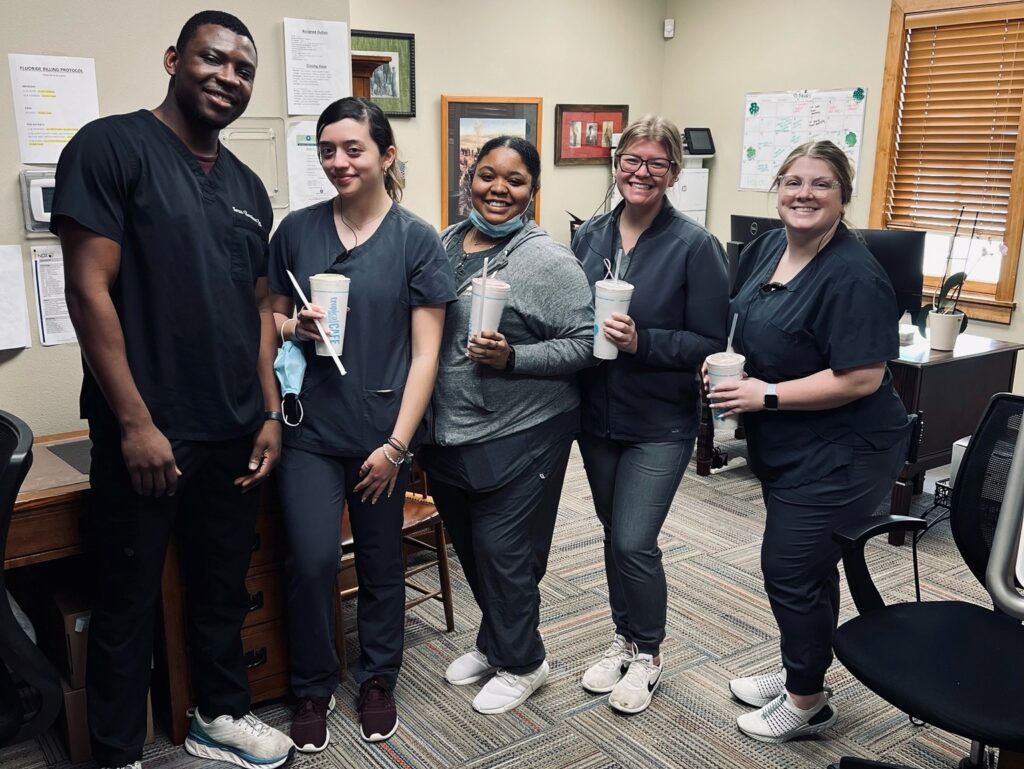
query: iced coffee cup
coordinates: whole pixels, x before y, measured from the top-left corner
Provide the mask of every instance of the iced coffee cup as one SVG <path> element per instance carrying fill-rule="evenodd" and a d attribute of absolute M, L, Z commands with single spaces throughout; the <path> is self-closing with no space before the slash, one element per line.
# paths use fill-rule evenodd
<path fill-rule="evenodd" d="M 741 379 L 744 370 L 745 356 L 732 352 L 720 352 L 708 356 L 706 360 L 710 387 L 712 391 L 720 383 Z M 737 416 L 724 417 L 721 410 L 712 409 L 714 429 L 733 430 L 738 429 L 739 421 Z"/>
<path fill-rule="evenodd" d="M 593 350 L 593 356 L 600 359 L 609 360 L 616 359 L 620 350 L 603 335 L 603 323 L 614 313 L 628 314 L 629 307 L 634 286 L 628 282 L 617 280 L 606 279 L 595 282 L 595 312 Z"/>
<path fill-rule="evenodd" d="M 340 356 L 343 348 L 350 282 L 348 277 L 332 273 L 314 275 L 310 277 L 310 302 L 322 308 L 326 314 L 321 323 L 336 353 Z M 321 356 L 331 356 L 327 345 L 318 341 L 316 345 L 316 355 Z"/>
<path fill-rule="evenodd" d="M 498 331 L 501 317 L 508 300 L 510 290 L 510 286 L 507 282 L 489 277 L 486 282 L 480 277 L 472 279 L 472 298 L 468 338 L 471 338 L 485 330 Z"/>

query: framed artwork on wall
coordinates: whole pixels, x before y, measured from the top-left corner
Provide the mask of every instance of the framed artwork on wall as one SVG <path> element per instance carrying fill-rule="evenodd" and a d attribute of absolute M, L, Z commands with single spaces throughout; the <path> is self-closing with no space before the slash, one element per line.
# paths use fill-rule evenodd
<path fill-rule="evenodd" d="M 535 146 L 540 154 L 542 101 L 541 97 L 467 97 L 442 95 L 442 228 L 467 219 L 471 204 L 468 172 L 475 162 L 480 149 L 488 140 L 497 136 L 508 135 L 524 138 Z M 529 217 L 538 222 L 540 196 L 538 192 L 529 211 Z"/>
<path fill-rule="evenodd" d="M 621 133 L 628 122 L 628 105 L 590 105 L 558 104 L 555 113 L 555 165 L 606 165 L 610 159 L 613 133 Z"/>
<path fill-rule="evenodd" d="M 351 55 L 388 56 L 391 64 L 378 67 L 370 77 L 370 99 L 381 107 L 388 117 L 416 117 L 415 78 L 415 42 L 413 34 L 356 30 L 351 32 Z"/>

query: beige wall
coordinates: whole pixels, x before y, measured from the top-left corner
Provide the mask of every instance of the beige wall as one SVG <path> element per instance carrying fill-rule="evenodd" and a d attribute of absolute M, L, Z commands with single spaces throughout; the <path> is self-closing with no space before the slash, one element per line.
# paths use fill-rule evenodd
<path fill-rule="evenodd" d="M 252 31 L 259 51 L 259 67 L 254 94 L 246 114 L 250 116 L 284 116 L 286 108 L 283 71 L 282 16 L 348 21 L 348 0 L 290 0 L 280 3 L 221 0 L 213 4 L 192 5 L 143 0 L 130 3 L 123 0 L 57 0 L 46 4 L 2 1 L 0 32 L 0 168 L 5 169 L 0 188 L 0 244 L 22 244 L 29 312 L 36 312 L 30 284 L 30 246 L 32 242 L 24 237 L 17 173 L 21 167 L 12 108 L 7 53 L 34 53 L 95 58 L 100 115 L 115 114 L 158 105 L 165 93 L 167 77 L 162 68 L 163 51 L 174 42 L 187 16 L 210 5 L 238 15 Z M 0 351 L 0 408 L 22 416 L 38 435 L 84 428 L 78 417 L 77 398 L 82 375 L 78 344 L 42 348 L 32 319 L 32 349 Z"/>
<path fill-rule="evenodd" d="M 837 0 L 808 3 L 804 0 L 715 0 L 667 0 L 667 16 L 676 18 L 677 37 L 666 45 L 662 109 L 686 124 L 712 127 L 717 153 L 711 164 L 707 227 L 723 241 L 728 240 L 730 214 L 776 216 L 774 195 L 738 190 L 744 95 L 749 92 L 864 86 L 868 94 L 857 191 L 846 213 L 854 226 L 867 226 L 878 123 L 890 0 L 858 0 L 856 6 Z M 973 321 L 970 326 L 971 333 L 1024 343 L 1024 311 L 1018 310 L 1009 326 Z M 1024 392 L 1024 355 L 1019 358 L 1014 391 Z M 1019 275 L 1016 293 L 1018 307 L 1024 307 L 1024 276 Z"/>
<path fill-rule="evenodd" d="M 440 226 L 441 94 L 457 96 L 538 96 L 543 98 L 541 151 L 543 165 L 540 222 L 555 238 L 568 242 L 568 210 L 586 219 L 599 205 L 611 180 L 608 168 L 595 166 L 553 166 L 555 105 L 559 103 L 628 104 L 630 117 L 660 109 L 664 43 L 661 33 L 665 0 L 525 0 L 497 5 L 476 0 L 350 0 L 352 28 L 416 34 L 417 117 L 393 120 L 402 160 L 408 161 L 405 205 L 431 223 Z"/>

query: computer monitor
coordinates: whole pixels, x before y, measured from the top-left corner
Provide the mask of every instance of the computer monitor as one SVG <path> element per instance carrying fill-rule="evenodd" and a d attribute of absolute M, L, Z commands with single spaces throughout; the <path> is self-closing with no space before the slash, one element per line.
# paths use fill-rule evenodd
<path fill-rule="evenodd" d="M 920 231 L 860 229 L 855 231 L 863 238 L 868 249 L 879 263 L 888 276 L 895 292 L 899 312 L 917 312 L 922 306 L 923 270 L 926 232 Z"/>
<path fill-rule="evenodd" d="M 784 226 L 783 222 L 779 219 L 767 217 L 758 217 L 742 215 L 731 215 L 730 241 L 744 245 L 759 235 L 772 229 L 780 228 Z"/>

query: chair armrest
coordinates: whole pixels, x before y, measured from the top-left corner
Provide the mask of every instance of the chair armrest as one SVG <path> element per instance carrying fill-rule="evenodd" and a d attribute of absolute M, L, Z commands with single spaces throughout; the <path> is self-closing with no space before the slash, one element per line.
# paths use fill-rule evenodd
<path fill-rule="evenodd" d="M 866 562 L 864 550 L 867 542 L 875 536 L 894 531 L 916 531 L 926 528 L 926 522 L 920 518 L 905 516 L 888 515 L 890 516 L 877 516 L 839 527 L 833 533 L 833 539 L 841 547 L 845 573 L 850 591 L 857 609 L 861 614 L 884 607 L 884 603 L 870 575 Z"/>

